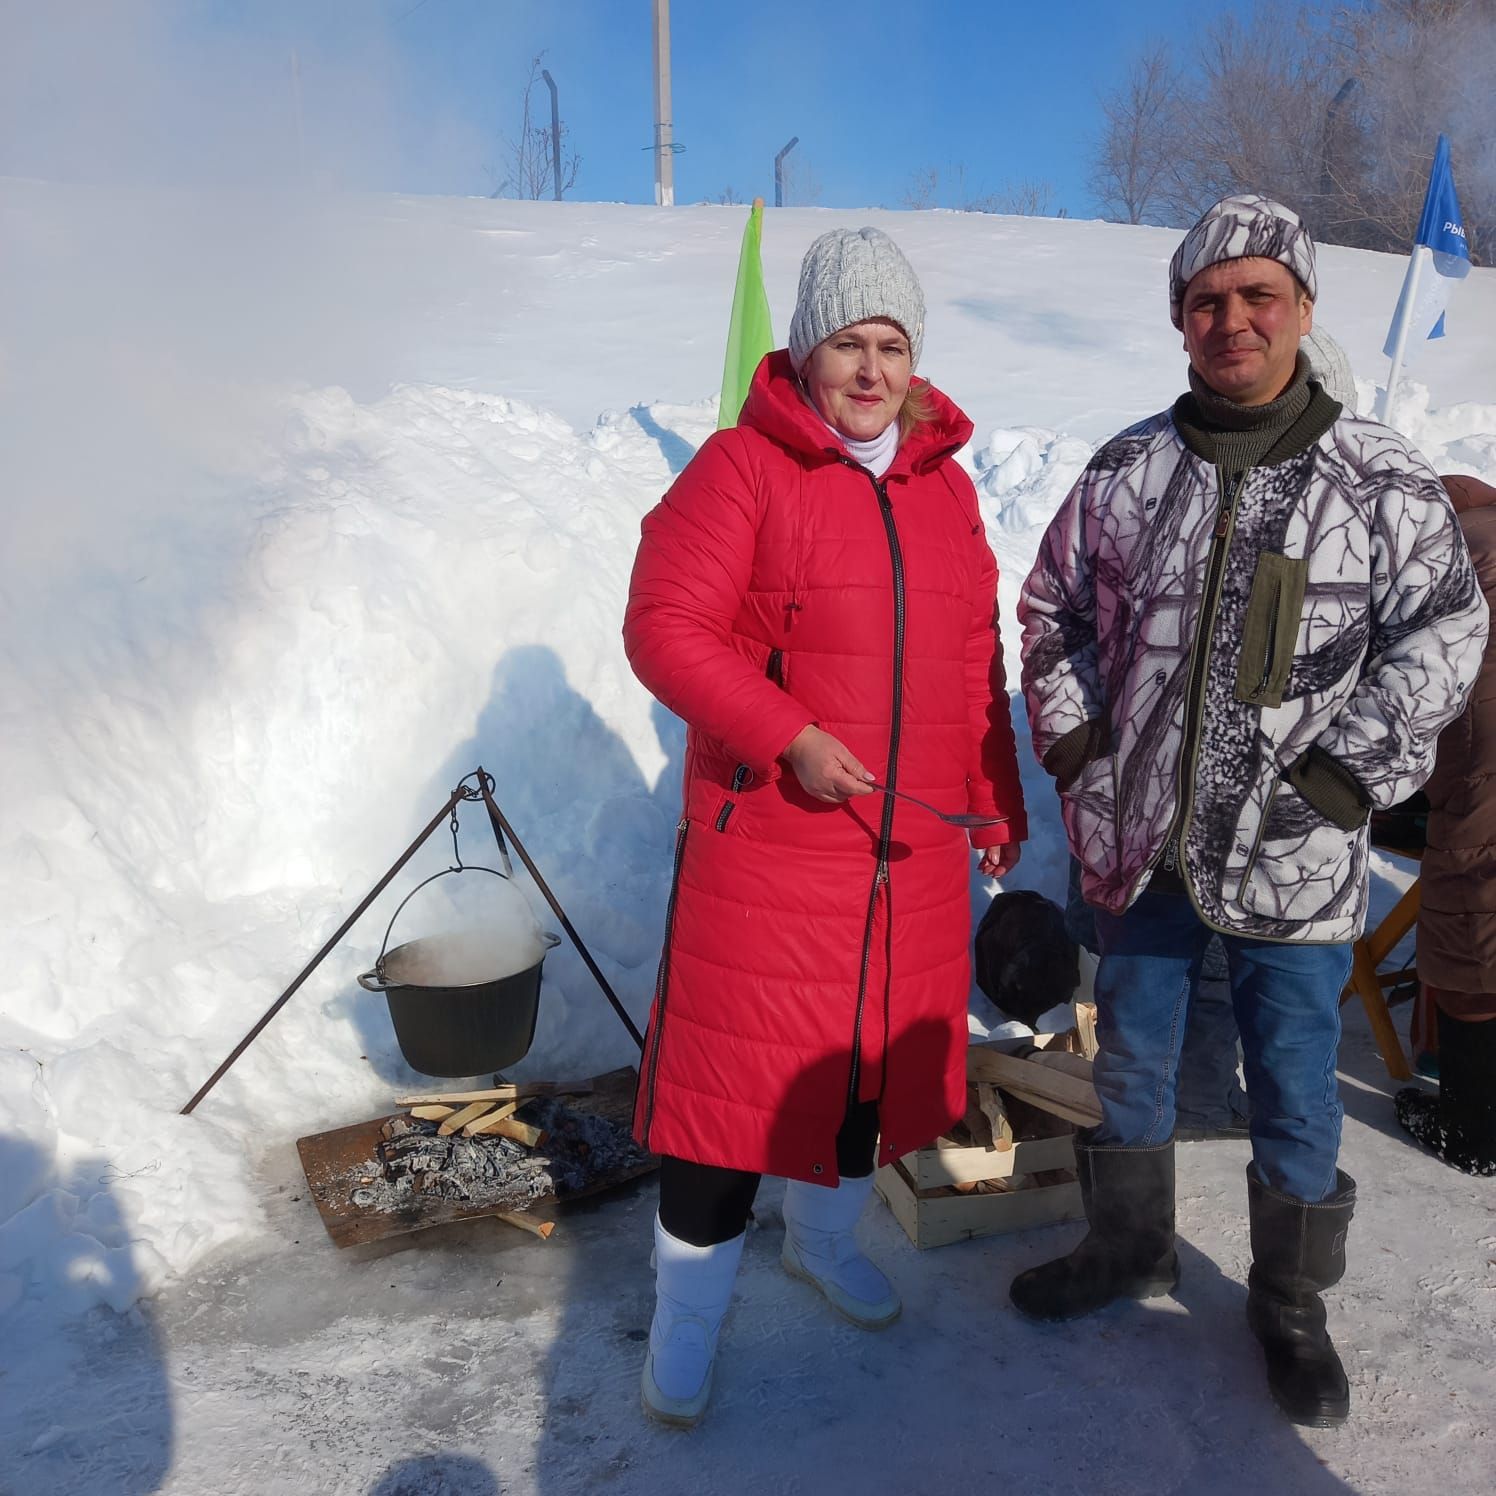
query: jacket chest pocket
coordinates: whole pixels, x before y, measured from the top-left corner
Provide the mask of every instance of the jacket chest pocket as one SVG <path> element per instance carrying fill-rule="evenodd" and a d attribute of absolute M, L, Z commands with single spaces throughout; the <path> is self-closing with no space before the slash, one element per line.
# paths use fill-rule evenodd
<path fill-rule="evenodd" d="M 1303 611 L 1307 574 L 1307 561 L 1264 550 L 1259 554 L 1243 625 L 1235 694 L 1240 701 L 1271 708 L 1280 707 L 1288 685 Z"/>

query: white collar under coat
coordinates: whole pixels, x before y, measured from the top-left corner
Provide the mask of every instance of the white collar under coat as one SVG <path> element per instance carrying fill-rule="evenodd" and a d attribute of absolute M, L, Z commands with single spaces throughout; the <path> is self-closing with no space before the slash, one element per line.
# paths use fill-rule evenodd
<path fill-rule="evenodd" d="M 855 461 L 868 470 L 876 478 L 881 478 L 893 463 L 900 443 L 900 424 L 897 417 L 877 436 L 863 442 L 847 437 L 826 421 L 802 385 L 799 391 L 805 402 L 835 439 Z"/>

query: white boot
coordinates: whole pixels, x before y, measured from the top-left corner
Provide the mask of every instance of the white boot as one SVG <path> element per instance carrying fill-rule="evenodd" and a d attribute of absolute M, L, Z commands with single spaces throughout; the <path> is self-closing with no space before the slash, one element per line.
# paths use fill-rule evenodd
<path fill-rule="evenodd" d="M 690 1428 L 700 1421 L 709 1400 L 719 1331 L 730 1300 L 746 1234 L 710 1247 L 698 1247 L 677 1239 L 665 1230 L 656 1216 L 654 1228 L 657 1300 L 641 1382 L 644 1411 L 661 1422 Z"/>
<path fill-rule="evenodd" d="M 873 1186 L 872 1175 L 857 1179 L 843 1179 L 835 1189 L 789 1180 L 782 1205 L 787 1230 L 780 1261 L 787 1272 L 814 1285 L 850 1322 L 867 1329 L 883 1329 L 899 1317 L 902 1302 L 883 1273 L 860 1251 L 853 1233 Z"/>

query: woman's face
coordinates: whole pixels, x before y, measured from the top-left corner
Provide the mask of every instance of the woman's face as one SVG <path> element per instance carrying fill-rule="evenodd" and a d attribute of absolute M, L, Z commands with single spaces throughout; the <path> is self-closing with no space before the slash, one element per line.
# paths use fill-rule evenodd
<path fill-rule="evenodd" d="M 909 340 L 897 324 L 882 318 L 851 324 L 815 346 L 802 373 L 811 400 L 824 419 L 842 435 L 861 442 L 877 437 L 897 418 L 912 378 Z"/>

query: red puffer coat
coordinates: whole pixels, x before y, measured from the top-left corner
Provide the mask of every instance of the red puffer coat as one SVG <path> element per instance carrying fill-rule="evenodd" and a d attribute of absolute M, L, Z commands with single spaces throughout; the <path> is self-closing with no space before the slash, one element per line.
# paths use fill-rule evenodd
<path fill-rule="evenodd" d="M 837 807 L 811 799 L 778 755 L 812 721 L 839 739 L 878 777 L 947 810 L 1006 815 L 1006 823 L 971 834 L 978 847 L 1022 839 L 1026 830 L 995 616 L 996 571 L 970 481 L 950 457 L 972 432 L 964 414 L 931 388 L 936 418 L 914 429 L 881 481 L 853 462 L 801 395 L 784 351 L 760 364 L 738 427 L 712 435 L 644 523 L 623 633 L 629 659 L 642 682 L 688 725 L 684 786 L 664 944 L 634 1117 L 637 1136 L 655 1151 L 709 1164 L 832 1184 L 837 1181 L 835 1139 L 851 1099 L 879 1100 L 882 1163 L 929 1142 L 963 1113 L 970 930 L 968 837 L 918 808 L 876 793 Z"/>

